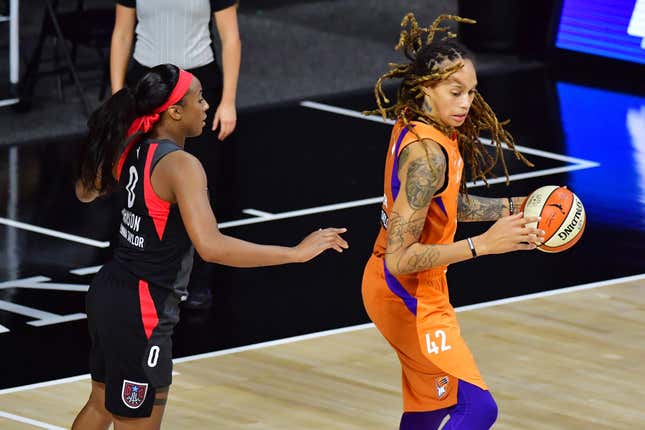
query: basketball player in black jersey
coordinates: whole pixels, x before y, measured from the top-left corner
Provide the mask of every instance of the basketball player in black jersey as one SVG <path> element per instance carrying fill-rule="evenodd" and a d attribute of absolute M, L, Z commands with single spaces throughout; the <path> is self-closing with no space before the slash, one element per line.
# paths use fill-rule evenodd
<path fill-rule="evenodd" d="M 91 341 L 90 364 L 92 389 L 89 399 L 75 420 L 72 429 L 107 429 L 113 422 L 115 430 L 160 428 L 171 379 L 171 335 L 179 317 L 179 303 L 185 296 L 194 247 L 205 261 L 239 267 L 256 267 L 308 261 L 329 248 L 341 252 L 349 245 L 339 236 L 345 228 L 325 228 L 312 233 L 295 247 L 259 245 L 225 235 L 220 232 L 208 199 L 206 175 L 198 159 L 183 150 L 185 138 L 201 134 L 208 105 L 201 93 L 201 85 L 197 78 L 175 66 L 159 65 L 142 77 L 133 90 L 125 88 L 113 95 L 89 118 L 89 138 L 82 150 L 76 193 L 81 202 L 89 202 L 116 189 L 122 190 L 124 195 L 118 243 L 113 260 L 106 264 L 95 277 L 87 295 L 86 304 Z"/>

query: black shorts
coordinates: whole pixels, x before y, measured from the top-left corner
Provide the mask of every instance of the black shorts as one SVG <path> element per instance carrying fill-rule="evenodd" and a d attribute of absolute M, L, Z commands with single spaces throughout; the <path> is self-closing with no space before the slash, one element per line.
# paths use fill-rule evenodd
<path fill-rule="evenodd" d="M 91 340 L 90 361 L 90 370 L 93 381 L 105 383 L 105 407 L 111 413 L 126 417 L 147 417 L 151 415 L 157 389 L 170 386 L 172 379 L 172 332 L 179 318 L 179 298 L 170 290 L 149 285 L 123 270 L 117 262 L 110 262 L 101 269 L 92 282 L 86 298 L 86 309 Z"/>

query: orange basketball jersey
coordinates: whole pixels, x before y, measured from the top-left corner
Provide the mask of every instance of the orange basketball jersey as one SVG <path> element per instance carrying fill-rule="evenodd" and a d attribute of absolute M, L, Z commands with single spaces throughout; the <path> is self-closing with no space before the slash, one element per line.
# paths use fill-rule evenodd
<path fill-rule="evenodd" d="M 446 177 L 443 188 L 435 194 L 429 207 L 424 227 L 419 240 L 423 244 L 448 244 L 453 242 L 457 221 L 457 208 L 463 164 L 457 141 L 448 137 L 432 126 L 421 122 L 412 122 L 406 127 L 399 121 L 394 125 L 386 159 L 384 195 L 381 217 L 382 225 L 377 238 L 372 255 L 365 268 L 362 290 L 364 304 L 369 316 L 383 335 L 394 348 L 401 362 L 404 406 L 404 411 L 429 411 L 447 407 L 456 403 L 459 379 L 486 389 L 471 353 L 461 336 L 454 309 L 450 304 L 446 276 L 447 266 L 440 266 L 412 274 L 394 276 L 387 269 L 384 258 L 387 244 L 387 224 L 393 204 L 399 193 L 401 185 L 398 176 L 398 159 L 402 150 L 410 144 L 426 137 L 441 145 L 447 162 Z"/>
<path fill-rule="evenodd" d="M 424 228 L 419 243 L 440 244 L 452 243 L 457 225 L 457 203 L 460 187 L 463 164 L 457 141 L 449 138 L 432 126 L 421 122 L 414 121 L 409 124 L 414 128 L 414 133 L 400 121 L 395 124 L 393 129 L 388 150 L 385 169 L 384 199 L 381 218 L 383 225 L 378 235 L 374 249 L 374 253 L 379 257 L 384 254 L 387 241 L 386 234 L 387 223 L 394 201 L 398 195 L 401 184 L 398 177 L 398 158 L 402 151 L 410 144 L 420 140 L 419 137 L 433 140 L 441 146 L 447 159 L 446 179 L 443 189 L 434 196 L 429 208 Z M 432 269 L 434 272 L 445 271 L 445 267 Z"/>

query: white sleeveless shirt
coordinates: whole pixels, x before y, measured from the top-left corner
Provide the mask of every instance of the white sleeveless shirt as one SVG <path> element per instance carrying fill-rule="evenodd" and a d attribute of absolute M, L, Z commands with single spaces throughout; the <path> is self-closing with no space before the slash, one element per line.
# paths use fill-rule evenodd
<path fill-rule="evenodd" d="M 159 64 L 169 63 L 174 64 L 184 69 L 190 69 L 203 66 L 212 62 L 214 58 L 209 27 L 213 12 L 235 4 L 235 0 L 221 1 L 215 2 L 211 0 L 136 0 L 136 11 L 138 22 L 136 26 L 136 39 L 133 56 L 136 61 L 147 67 L 153 67 Z M 135 0 L 116 0 L 124 6 L 134 7 Z"/>

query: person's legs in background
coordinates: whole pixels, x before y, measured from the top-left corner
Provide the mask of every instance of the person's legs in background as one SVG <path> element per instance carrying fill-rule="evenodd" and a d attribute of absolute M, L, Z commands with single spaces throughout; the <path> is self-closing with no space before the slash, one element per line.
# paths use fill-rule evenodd
<path fill-rule="evenodd" d="M 220 141 L 217 137 L 219 130 L 212 131 L 213 118 L 222 95 L 222 75 L 216 63 L 212 62 L 208 65 L 189 70 L 202 82 L 202 94 L 210 106 L 203 132 L 199 137 L 187 139 L 185 147 L 186 151 L 196 156 L 202 164 L 207 175 L 209 196 L 210 201 L 219 223 L 223 218 L 230 218 L 232 214 L 232 202 L 229 191 L 230 185 L 222 181 L 222 167 L 229 162 L 224 162 L 224 146 L 233 145 L 233 136 L 228 136 L 224 142 Z M 215 274 L 214 275 L 215 265 L 206 262 L 195 252 L 193 267 L 189 283 L 187 300 L 183 302 L 183 307 L 187 309 L 209 309 L 212 305 L 212 292 Z"/>
<path fill-rule="evenodd" d="M 198 158 L 202 164 L 207 175 L 209 196 L 210 200 L 219 223 L 223 219 L 230 219 L 234 213 L 234 202 L 231 183 L 224 182 L 223 178 L 232 176 L 230 171 L 225 173 L 224 169 L 231 168 L 234 164 L 233 160 L 222 162 L 226 156 L 233 152 L 235 143 L 233 142 L 235 134 L 229 135 L 223 143 L 217 137 L 219 130 L 212 131 L 213 118 L 221 99 L 223 82 L 221 72 L 215 61 L 207 65 L 190 70 L 200 81 L 202 85 L 202 94 L 210 106 L 207 115 L 206 124 L 200 137 L 186 139 L 185 150 Z M 193 266 L 188 287 L 188 299 L 182 303 L 185 309 L 209 309 L 212 305 L 212 289 L 214 281 L 214 265 L 206 262 L 195 252 Z M 132 86 L 150 69 L 133 60 L 126 77 L 127 85 Z"/>

